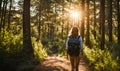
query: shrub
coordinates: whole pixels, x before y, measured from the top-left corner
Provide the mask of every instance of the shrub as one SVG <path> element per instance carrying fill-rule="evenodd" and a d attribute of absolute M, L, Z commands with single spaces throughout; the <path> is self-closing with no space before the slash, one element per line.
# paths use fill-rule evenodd
<path fill-rule="evenodd" d="M 85 47 L 84 52 L 86 56 L 89 61 L 90 67 L 91 65 L 94 69 L 94 71 L 118 71 L 120 67 L 119 68 L 119 63 L 118 63 L 116 58 L 113 58 L 113 57 L 109 50 L 108 49 L 102 50 L 98 49 L 100 48 L 94 47 L 91 49 L 87 47 Z"/>
<path fill-rule="evenodd" d="M 34 51 L 35 57 L 36 55 L 39 60 L 40 58 L 40 62 L 42 59 L 43 61 L 45 57 L 46 59 L 47 55 L 47 51 L 45 47 L 43 47 L 43 46 L 41 42 L 42 41 L 36 42 L 34 37 L 33 39 L 32 37 Z"/>

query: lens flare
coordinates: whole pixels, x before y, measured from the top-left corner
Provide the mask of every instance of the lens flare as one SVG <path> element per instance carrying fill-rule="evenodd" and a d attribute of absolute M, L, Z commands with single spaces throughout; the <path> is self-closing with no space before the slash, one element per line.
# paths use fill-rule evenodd
<path fill-rule="evenodd" d="M 73 11 L 72 13 L 71 11 L 71 17 L 74 18 L 78 18 L 79 17 L 79 13 L 77 11 Z"/>
<path fill-rule="evenodd" d="M 79 11 L 74 11 L 76 10 L 72 11 L 71 10 L 70 15 L 72 19 L 76 19 L 80 18 L 81 15 Z"/>
<path fill-rule="evenodd" d="M 79 25 L 79 23 L 82 17 L 82 13 L 78 10 L 71 10 L 70 13 L 70 21 L 71 21 L 73 25 Z"/>

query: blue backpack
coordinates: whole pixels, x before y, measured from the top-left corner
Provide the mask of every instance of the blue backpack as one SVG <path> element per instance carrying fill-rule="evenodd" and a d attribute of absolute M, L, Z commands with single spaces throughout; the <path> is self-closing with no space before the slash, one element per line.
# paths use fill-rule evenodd
<path fill-rule="evenodd" d="M 71 56 L 79 56 L 81 47 L 79 38 L 81 37 L 79 36 L 75 38 L 71 36 L 70 35 L 68 42 L 68 48 L 67 53 Z"/>

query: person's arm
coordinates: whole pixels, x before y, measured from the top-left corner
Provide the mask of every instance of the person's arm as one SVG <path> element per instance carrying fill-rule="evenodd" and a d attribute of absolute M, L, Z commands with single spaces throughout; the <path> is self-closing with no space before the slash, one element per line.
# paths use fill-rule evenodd
<path fill-rule="evenodd" d="M 69 38 L 67 38 L 66 43 L 66 51 L 68 48 L 68 42 Z"/>
<path fill-rule="evenodd" d="M 83 46 L 83 44 L 82 37 L 79 38 L 80 42 L 81 49 L 85 48 Z"/>
<path fill-rule="evenodd" d="M 68 42 L 69 38 L 67 38 L 66 43 L 66 50 L 68 50 Z M 67 54 L 67 60 L 68 58 L 68 52 L 66 52 Z"/>
<path fill-rule="evenodd" d="M 79 37 L 81 49 L 80 50 L 83 56 L 83 50 L 84 48 L 82 38 L 81 36 L 80 39 Z"/>

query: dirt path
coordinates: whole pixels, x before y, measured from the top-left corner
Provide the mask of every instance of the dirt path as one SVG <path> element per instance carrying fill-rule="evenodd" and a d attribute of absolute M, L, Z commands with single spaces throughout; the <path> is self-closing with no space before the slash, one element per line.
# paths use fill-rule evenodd
<path fill-rule="evenodd" d="M 54 55 L 47 57 L 45 60 L 42 64 L 41 66 L 41 64 L 37 66 L 34 70 L 35 71 L 71 71 L 70 61 L 64 58 L 59 57 L 55 55 Z M 90 71 L 90 70 L 88 66 L 83 57 L 82 57 L 80 61 L 79 67 L 79 71 Z"/>

